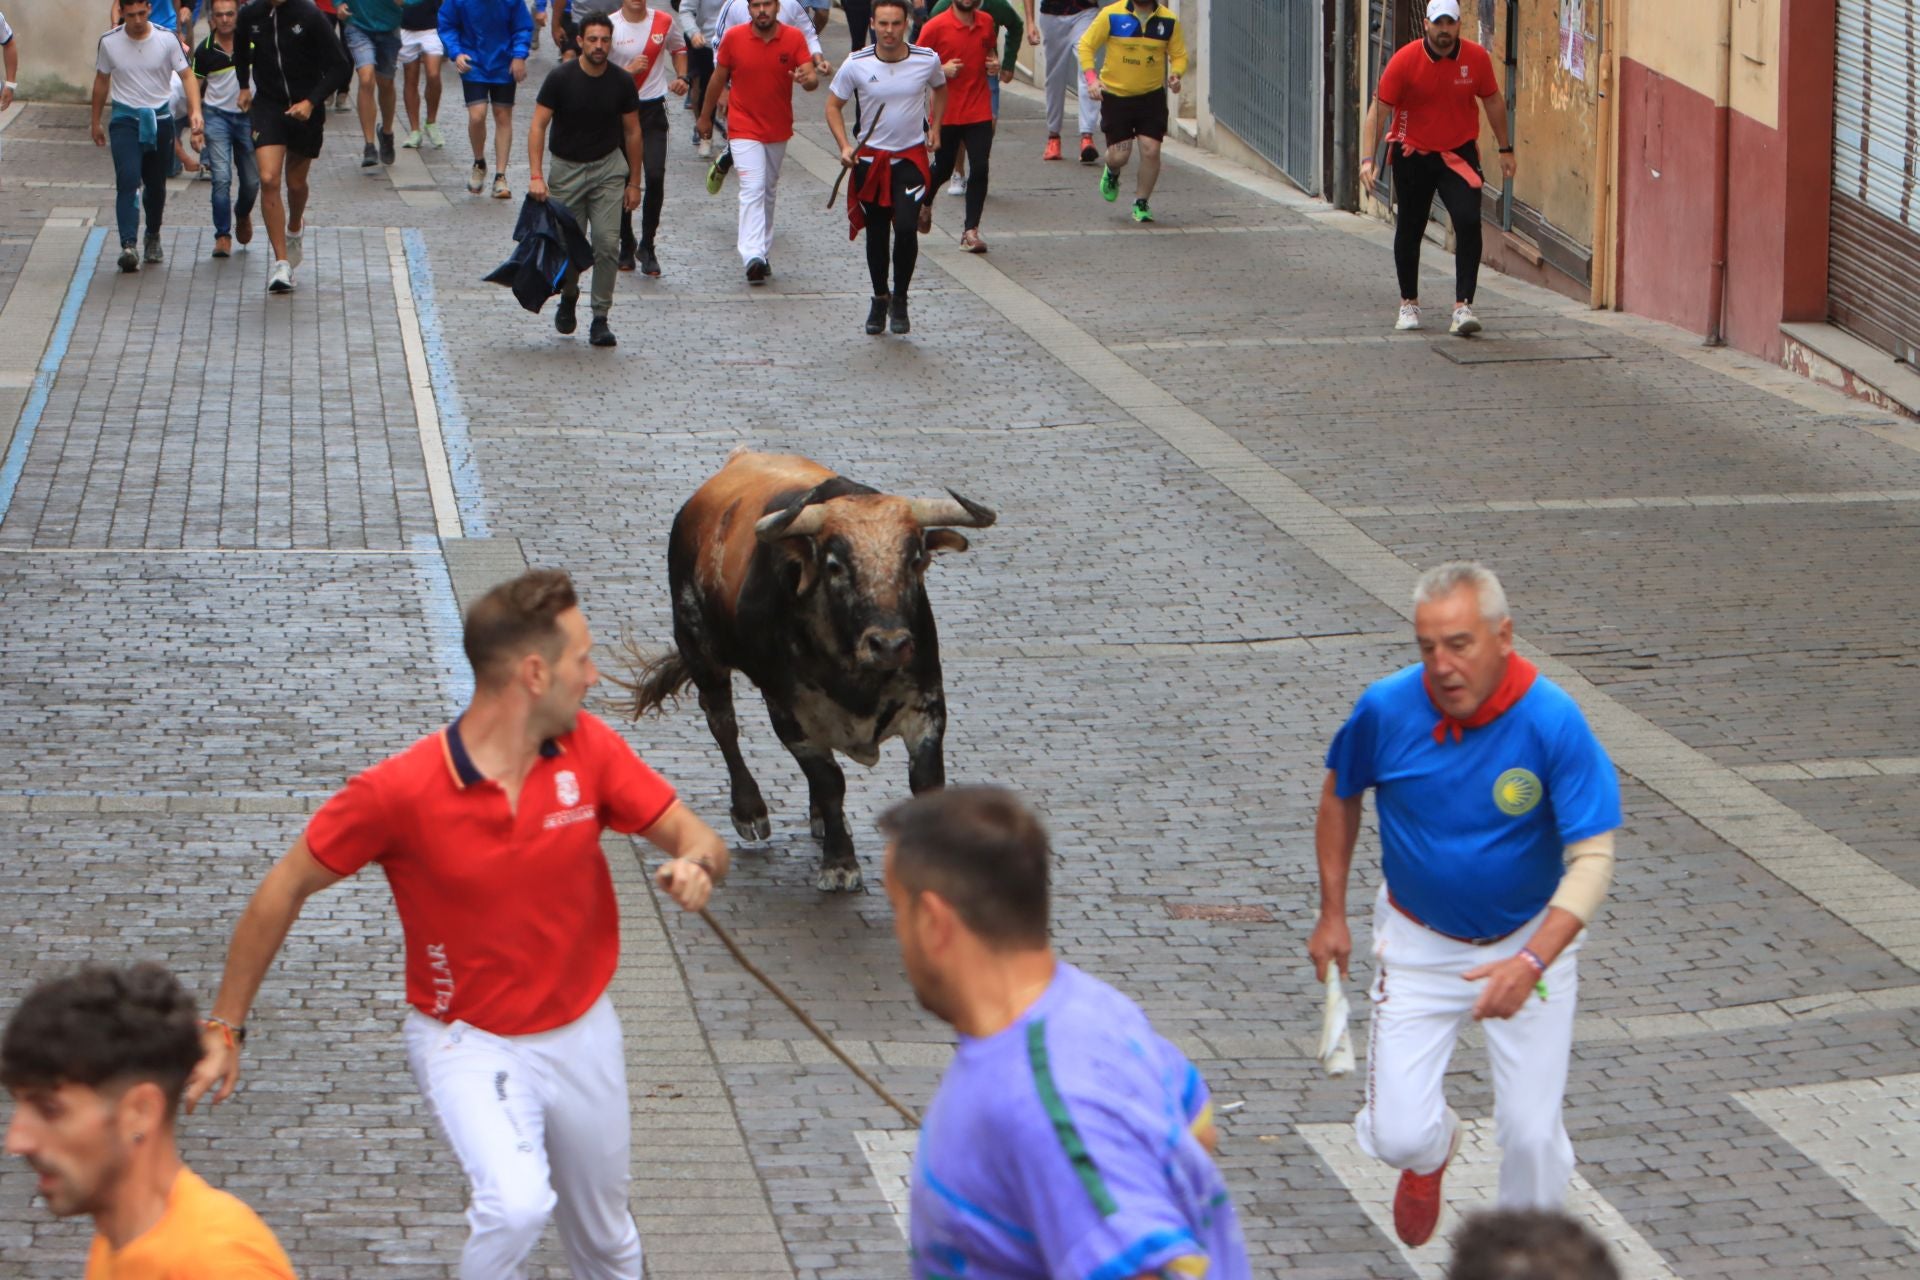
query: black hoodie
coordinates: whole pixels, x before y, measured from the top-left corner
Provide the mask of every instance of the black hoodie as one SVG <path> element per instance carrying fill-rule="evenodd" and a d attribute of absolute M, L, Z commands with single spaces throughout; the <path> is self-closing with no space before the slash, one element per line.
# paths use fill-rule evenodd
<path fill-rule="evenodd" d="M 291 106 L 305 100 L 320 108 L 328 96 L 347 81 L 352 67 L 329 19 L 309 0 L 252 0 L 239 10 L 233 59 L 241 90 L 251 88 L 257 97 Z"/>

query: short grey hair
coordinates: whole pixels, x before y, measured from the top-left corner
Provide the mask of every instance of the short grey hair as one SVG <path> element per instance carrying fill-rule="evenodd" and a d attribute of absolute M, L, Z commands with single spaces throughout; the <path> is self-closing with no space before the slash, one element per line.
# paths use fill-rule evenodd
<path fill-rule="evenodd" d="M 1412 597 L 1415 608 L 1448 596 L 1464 585 L 1474 587 L 1479 600 L 1483 619 L 1490 623 L 1498 623 L 1510 616 L 1506 593 L 1497 575 L 1479 561 L 1451 561 L 1423 572 L 1415 584 Z"/>

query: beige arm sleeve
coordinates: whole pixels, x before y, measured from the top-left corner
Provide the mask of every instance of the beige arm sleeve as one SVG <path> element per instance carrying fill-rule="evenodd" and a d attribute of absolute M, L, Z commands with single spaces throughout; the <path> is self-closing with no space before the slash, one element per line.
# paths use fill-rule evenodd
<path fill-rule="evenodd" d="M 1612 832 L 1606 832 L 1574 843 L 1565 849 L 1566 869 L 1549 906 L 1565 909 L 1586 925 L 1604 899 L 1610 885 L 1614 864 L 1614 841 Z"/>

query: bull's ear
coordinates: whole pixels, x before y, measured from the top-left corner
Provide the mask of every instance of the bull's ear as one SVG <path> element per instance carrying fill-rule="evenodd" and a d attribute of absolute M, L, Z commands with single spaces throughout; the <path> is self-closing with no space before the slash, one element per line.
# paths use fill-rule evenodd
<path fill-rule="evenodd" d="M 805 596 L 812 588 L 817 578 L 816 551 L 813 539 L 805 537 L 791 537 L 780 540 L 776 554 L 780 556 L 778 572 L 782 582 L 795 599 Z"/>
<path fill-rule="evenodd" d="M 934 554 L 953 552 L 966 552 L 970 547 L 970 542 L 964 535 L 953 529 L 939 528 L 926 531 L 925 543 L 929 553 Z"/>

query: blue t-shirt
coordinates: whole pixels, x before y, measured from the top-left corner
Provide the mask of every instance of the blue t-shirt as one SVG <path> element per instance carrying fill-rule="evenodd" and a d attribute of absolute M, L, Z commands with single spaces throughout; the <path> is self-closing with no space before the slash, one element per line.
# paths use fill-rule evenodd
<path fill-rule="evenodd" d="M 1519 701 L 1488 724 L 1436 742 L 1433 731 L 1441 716 L 1425 689 L 1418 663 L 1368 687 L 1328 751 L 1325 765 L 1336 773 L 1336 794 L 1346 798 L 1375 787 L 1385 879 L 1396 901 L 1433 929 L 1464 938 L 1495 937 L 1517 929 L 1546 906 L 1563 876 L 1565 845 L 1618 828 L 1622 820 L 1616 770 L 1571 697 L 1541 675 Z"/>
<path fill-rule="evenodd" d="M 1210 1117 L 1209 1093 L 1197 1070 L 1177 1048 L 1156 1033 L 1141 1010 L 1117 990 L 1062 962 L 1044 995 L 1009 1028 L 984 1040 L 964 1037 L 925 1117 L 914 1164 L 910 1230 L 915 1280 L 1128 1280 L 1190 1258 L 1188 1273 L 1214 1280 L 1246 1280 L 1250 1272 L 1235 1212 L 1218 1168 L 1194 1134 L 1195 1124 Z"/>

